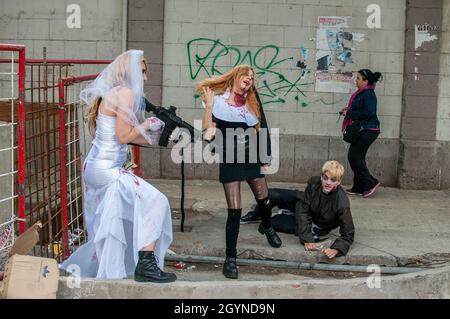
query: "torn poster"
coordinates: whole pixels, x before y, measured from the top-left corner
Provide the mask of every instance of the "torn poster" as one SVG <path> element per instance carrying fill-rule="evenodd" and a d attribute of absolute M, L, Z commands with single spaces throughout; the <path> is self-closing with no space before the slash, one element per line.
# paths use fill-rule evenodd
<path fill-rule="evenodd" d="M 300 68 L 301 70 L 301 77 L 303 80 L 306 73 L 307 73 L 306 68 L 307 70 L 307 66 L 309 55 L 309 51 L 307 48 L 301 47 L 300 49 L 300 53 L 301 57 L 299 61 L 298 60 L 296 66 Z"/>
<path fill-rule="evenodd" d="M 321 92 L 335 92 L 346 93 L 353 89 L 354 83 L 347 81 L 352 78 L 350 65 L 354 63 L 353 47 L 364 40 L 365 35 L 360 33 L 354 33 L 343 28 L 348 28 L 348 21 L 349 17 L 341 17 L 331 16 L 329 17 L 318 17 L 319 28 L 317 32 L 316 52 L 317 70 L 322 72 L 316 72 L 316 91 Z"/>
<path fill-rule="evenodd" d="M 431 36 L 430 31 L 436 31 L 437 27 L 435 26 L 433 27 L 429 25 L 425 24 L 426 25 L 415 25 L 415 50 L 416 50 L 422 46 L 424 42 L 429 42 L 434 41 L 438 39 L 438 35 L 432 35 Z"/>
<path fill-rule="evenodd" d="M 315 91 L 318 92 L 346 93 L 351 93 L 354 89 L 354 76 L 352 72 L 340 72 L 320 71 L 316 71 L 316 78 Z"/>
<path fill-rule="evenodd" d="M 332 28 L 343 28 L 348 27 L 348 16 L 343 17 L 335 16 L 319 16 L 318 19 L 319 28 L 323 28 L 327 27 Z"/>
<path fill-rule="evenodd" d="M 342 71 L 345 66 L 353 63 L 352 49 L 355 44 L 364 40 L 364 34 L 345 31 L 341 28 L 346 28 L 348 25 L 348 17 L 336 17 L 318 17 L 319 28 L 317 31 L 316 54 L 317 66 L 317 70 L 337 70 Z"/>

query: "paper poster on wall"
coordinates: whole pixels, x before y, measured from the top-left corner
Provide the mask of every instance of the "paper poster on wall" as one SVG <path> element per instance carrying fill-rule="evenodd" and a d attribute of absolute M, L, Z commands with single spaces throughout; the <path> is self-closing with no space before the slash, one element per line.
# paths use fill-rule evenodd
<path fill-rule="evenodd" d="M 343 17 L 341 16 L 319 16 L 318 19 L 319 28 L 343 28 L 348 27 L 348 16 Z"/>
<path fill-rule="evenodd" d="M 318 21 L 319 27 L 317 31 L 316 44 L 316 51 L 317 71 L 322 71 L 316 73 L 316 91 L 323 92 L 339 92 L 346 93 L 353 88 L 353 83 L 348 82 L 349 78 L 347 75 L 352 69 L 349 65 L 354 64 L 353 49 L 355 45 L 364 40 L 364 34 L 356 33 L 343 29 L 348 27 L 348 21 L 349 17 L 326 16 L 319 16 Z M 329 79 L 329 83 L 326 83 L 327 79 Z"/>
<path fill-rule="evenodd" d="M 316 76 L 315 91 L 318 92 L 346 93 L 350 93 L 354 90 L 355 82 L 354 76 L 352 72 L 344 72 L 322 71 L 317 71 Z"/>
<path fill-rule="evenodd" d="M 319 29 L 317 30 L 316 45 L 316 50 L 317 70 L 342 70 L 349 64 L 353 64 L 352 48 L 355 44 L 355 42 L 360 42 L 364 40 L 364 34 L 355 34 L 353 32 L 342 30 L 348 26 L 348 17 L 332 17 L 318 17 Z"/>
<path fill-rule="evenodd" d="M 430 32 L 437 32 L 437 27 L 435 26 L 431 26 L 427 24 L 423 25 L 415 25 L 415 50 L 419 49 L 422 45 L 423 43 L 438 40 L 438 36 L 435 34 L 433 35 L 432 36 Z"/>

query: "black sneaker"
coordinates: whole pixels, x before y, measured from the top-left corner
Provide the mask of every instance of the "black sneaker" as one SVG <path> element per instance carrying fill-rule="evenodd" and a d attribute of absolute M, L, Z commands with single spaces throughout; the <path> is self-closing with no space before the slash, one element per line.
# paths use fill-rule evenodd
<path fill-rule="evenodd" d="M 241 217 L 240 222 L 242 224 L 252 223 L 257 222 L 261 220 L 261 218 L 259 213 L 255 211 L 250 211 L 245 215 Z"/>

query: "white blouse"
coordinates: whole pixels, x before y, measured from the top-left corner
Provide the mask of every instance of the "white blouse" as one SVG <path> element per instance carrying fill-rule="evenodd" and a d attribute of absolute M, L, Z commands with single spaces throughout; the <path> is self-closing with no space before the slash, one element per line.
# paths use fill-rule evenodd
<path fill-rule="evenodd" d="M 226 102 L 230 95 L 230 91 L 226 91 L 223 95 L 214 95 L 214 102 L 212 114 L 217 118 L 224 121 L 231 122 L 243 122 L 250 126 L 255 126 L 259 121 L 248 109 L 247 104 L 240 107 L 232 106 Z M 206 106 L 202 100 L 202 104 L 205 109 Z"/>

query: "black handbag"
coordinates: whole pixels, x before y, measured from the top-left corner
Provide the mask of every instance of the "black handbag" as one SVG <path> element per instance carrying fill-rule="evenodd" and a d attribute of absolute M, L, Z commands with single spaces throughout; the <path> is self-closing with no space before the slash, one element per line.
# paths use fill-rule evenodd
<path fill-rule="evenodd" d="M 360 134 L 363 129 L 360 123 L 358 122 L 352 122 L 352 124 L 348 125 L 345 129 L 343 133 L 343 138 L 346 142 L 351 144 L 357 141 L 358 138 Z"/>

